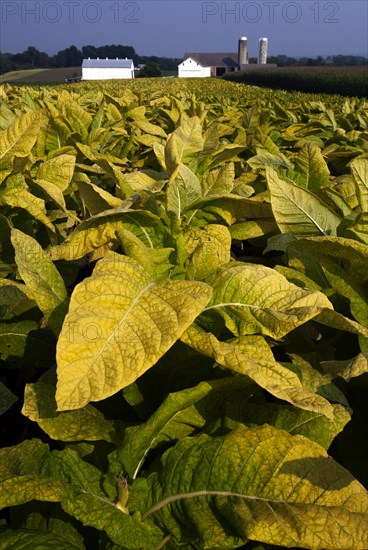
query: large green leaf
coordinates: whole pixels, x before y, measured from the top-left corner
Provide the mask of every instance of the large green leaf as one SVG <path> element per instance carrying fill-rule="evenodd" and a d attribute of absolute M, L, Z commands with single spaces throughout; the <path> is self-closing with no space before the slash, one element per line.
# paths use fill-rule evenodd
<path fill-rule="evenodd" d="M 293 329 L 318 315 L 325 308 L 333 309 L 331 304 L 324 294 L 320 292 L 302 289 L 287 281 L 284 276 L 274 270 L 261 265 L 238 262 L 234 262 L 220 268 L 207 282 L 213 287 L 213 294 L 210 304 L 205 308 L 206 313 L 216 311 L 225 321 L 227 328 L 237 336 L 248 334 L 262 334 L 276 338 L 281 338 Z"/>
<path fill-rule="evenodd" d="M 21 321 L 5 321 L 0 323 L 0 353 L 1 359 L 8 362 L 9 366 L 14 364 L 31 367 L 31 371 L 35 368 L 47 368 L 55 363 L 55 336 L 50 330 L 44 329 L 38 329 L 38 321 L 31 321 L 23 320 Z"/>
<path fill-rule="evenodd" d="M 247 160 L 247 163 L 254 169 L 264 168 L 266 166 L 271 166 L 275 168 L 293 169 L 294 166 L 282 153 L 278 152 L 273 153 L 262 151 L 262 152 L 254 156 Z"/>
<path fill-rule="evenodd" d="M 102 440 L 113 442 L 116 438 L 114 422 L 105 419 L 102 413 L 95 408 L 89 405 L 81 409 L 74 411 L 57 412 L 55 397 L 55 389 L 53 386 L 40 382 L 32 384 L 27 384 L 25 389 L 22 413 L 31 420 L 37 422 L 41 429 L 47 433 L 52 439 L 70 442 L 77 441 L 95 441 Z"/>
<path fill-rule="evenodd" d="M 184 439 L 162 457 L 162 468 L 159 473 L 152 473 L 148 478 L 148 496 L 145 505 L 141 507 L 143 519 L 149 518 L 170 532 L 178 544 L 185 541 L 211 548 L 227 547 L 236 540 L 245 542 L 249 539 L 277 545 L 328 550 L 365 549 L 368 543 L 368 533 L 365 527 L 368 517 L 368 497 L 364 488 L 343 468 L 330 458 L 322 447 L 301 436 L 294 436 L 270 426 L 251 428 L 240 426 L 227 436 L 214 438 L 205 435 Z M 182 529 L 183 523 L 190 526 L 190 531 Z"/>
<path fill-rule="evenodd" d="M 125 432 L 123 445 L 110 455 L 110 464 L 115 471 L 117 462 L 121 470 L 126 470 L 134 480 L 137 476 L 149 451 L 161 443 L 181 439 L 204 425 L 205 419 L 194 409 L 188 414 L 187 409 L 207 395 L 212 389 L 211 385 L 205 381 L 197 386 L 169 395 L 158 409 L 145 424 L 128 428 Z"/>
<path fill-rule="evenodd" d="M 165 538 L 162 531 L 156 526 L 150 522 L 141 522 L 139 515 L 129 515 L 123 512 L 111 502 L 100 497 L 94 493 L 89 492 L 76 488 L 71 488 L 63 499 L 62 504 L 63 509 L 69 514 L 73 516 L 86 526 L 90 526 L 96 529 L 105 531 L 111 540 L 121 548 L 128 550 L 139 550 L 142 548 L 149 550 L 153 550 L 159 547 L 160 542 Z"/>
<path fill-rule="evenodd" d="M 61 452 L 53 452 L 49 466 L 49 472 L 53 477 L 62 479 L 66 487 L 61 503 L 64 510 L 84 524 L 100 530 L 105 530 L 113 542 L 129 549 L 154 548 L 163 537 L 161 531 L 149 522 L 141 522 L 139 517 L 132 516 L 118 508 L 117 503 L 107 498 L 101 486 L 101 473 L 97 468 L 81 459 L 74 450 L 68 449 Z M 114 492 L 118 493 L 117 486 Z"/>
<path fill-rule="evenodd" d="M 170 394 L 153 414 L 145 424 L 131 427 L 125 430 L 123 445 L 109 455 L 110 471 L 118 473 L 126 470 L 134 480 L 140 471 L 149 452 L 160 445 L 172 445 L 178 440 L 189 435 L 213 421 L 218 422 L 223 426 L 227 407 L 233 405 L 236 397 L 241 403 L 241 407 L 245 404 L 254 391 L 255 385 L 244 378 L 224 378 L 219 380 L 208 382 L 202 382 L 195 387 Z"/>
<path fill-rule="evenodd" d="M 267 182 L 270 192 L 272 209 L 277 223 L 282 233 L 291 233 L 298 237 L 302 237 L 318 235 L 336 235 L 337 227 L 341 220 L 334 212 L 315 195 L 299 186 L 290 180 L 281 179 L 273 168 L 267 166 L 266 171 Z"/>
<path fill-rule="evenodd" d="M 247 424 L 252 423 L 256 425 L 270 424 L 293 435 L 302 435 L 322 446 L 323 448 L 328 449 L 332 442 L 350 420 L 350 415 L 344 407 L 340 405 L 333 405 L 333 418 L 329 418 L 319 412 L 302 410 L 294 407 L 271 403 L 258 404 L 248 403 L 243 410 L 243 422 Z"/>
<path fill-rule="evenodd" d="M 307 258 L 306 264 L 313 261 L 319 264 L 323 262 L 324 255 L 334 258 L 344 265 L 348 271 L 362 281 L 368 280 L 368 272 L 367 268 L 368 256 L 368 246 L 347 238 L 332 236 L 327 236 L 323 237 L 311 237 L 295 241 L 288 243 L 287 252 L 290 257 Z"/>
<path fill-rule="evenodd" d="M 67 293 L 63 279 L 46 253 L 35 239 L 16 229 L 13 228 L 11 238 L 15 251 L 15 258 L 19 272 L 33 298 L 45 316 L 51 328 L 58 334 L 65 315 L 67 310 L 68 300 Z"/>
<path fill-rule="evenodd" d="M 76 544 L 65 538 L 62 533 L 49 532 L 45 532 L 37 530 L 27 529 L 19 529 L 15 530 L 9 529 L 0 534 L 0 550 L 26 550 L 84 550 L 85 547 L 82 542 L 80 544 Z"/>
<path fill-rule="evenodd" d="M 70 544 L 72 549 L 84 549 L 83 537 L 73 525 L 61 510 L 54 510 L 51 517 L 47 517 L 45 513 L 47 509 L 45 505 L 42 505 L 37 508 L 42 510 L 45 515 L 39 512 L 32 512 L 28 514 L 24 522 L 21 524 L 25 531 L 38 531 L 39 535 L 41 532 L 54 534 L 63 538 L 64 545 Z"/>
<path fill-rule="evenodd" d="M 12 358 L 19 357 L 19 358 L 23 357 L 27 343 L 29 345 L 31 331 L 36 331 L 38 326 L 36 321 L 20 321 L 18 322 L 6 322 L 0 323 L 0 356 L 5 360 Z M 38 339 L 35 345 L 40 346 L 43 340 Z"/>
<path fill-rule="evenodd" d="M 89 132 L 89 128 L 92 122 L 92 116 L 75 101 L 70 97 L 59 97 L 59 104 L 62 110 L 63 116 L 64 121 L 69 125 L 73 132 L 79 134 L 82 138 L 83 141 L 87 141 Z"/>
<path fill-rule="evenodd" d="M 97 265 L 92 275 L 77 286 L 72 296 L 69 310 L 57 346 L 58 380 L 56 398 L 59 410 L 76 409 L 84 406 L 90 401 L 101 400 L 132 383 L 147 370 L 164 354 L 201 312 L 210 299 L 211 288 L 200 282 L 166 280 L 160 283 L 152 282 L 141 265 L 132 259 L 110 252 Z"/>
<path fill-rule="evenodd" d="M 47 445 L 38 440 L 27 440 L 15 446 L 0 449 L 0 509 L 10 506 L 13 506 L 35 500 L 54 502 L 59 502 L 64 491 L 63 482 L 41 473 L 49 458 L 49 450 Z"/>
<path fill-rule="evenodd" d="M 174 250 L 173 248 L 152 248 L 147 246 L 135 235 L 131 232 L 125 229 L 116 230 L 116 235 L 123 247 L 125 254 L 140 263 L 145 269 L 147 273 L 152 280 L 159 281 L 167 278 L 173 266 L 170 262 L 169 258 Z"/>

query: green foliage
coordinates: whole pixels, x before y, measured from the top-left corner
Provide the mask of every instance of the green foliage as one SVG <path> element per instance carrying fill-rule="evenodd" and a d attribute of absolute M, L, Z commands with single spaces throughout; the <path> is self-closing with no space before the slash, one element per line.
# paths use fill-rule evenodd
<path fill-rule="evenodd" d="M 140 72 L 137 71 L 136 77 L 139 78 L 145 78 L 160 77 L 162 76 L 161 72 L 160 67 L 158 64 L 154 63 L 147 63 L 138 71 Z"/>
<path fill-rule="evenodd" d="M 2 88 L 1 131 L 3 139 L 0 197 L 0 413 L 4 422 L 4 443 L 0 451 L 0 509 L 8 508 L 0 525 L 0 548 L 199 549 L 293 547 L 326 550 L 367 549 L 368 498 L 365 486 L 368 451 L 364 447 L 368 360 L 367 103 L 363 100 L 268 92 L 220 81 L 193 82 L 162 80 L 134 82 L 134 87 L 111 83 L 52 88 Z M 352 453 L 359 448 L 359 460 Z"/>
<path fill-rule="evenodd" d="M 364 65 L 360 67 L 347 66 L 339 67 L 315 67 L 311 68 L 307 67 L 285 67 L 251 70 L 251 66 L 246 72 L 234 73 L 224 76 L 225 79 L 252 85 L 264 86 L 291 91 L 295 90 L 309 93 L 340 94 L 344 96 L 357 97 L 368 97 L 367 67 Z"/>

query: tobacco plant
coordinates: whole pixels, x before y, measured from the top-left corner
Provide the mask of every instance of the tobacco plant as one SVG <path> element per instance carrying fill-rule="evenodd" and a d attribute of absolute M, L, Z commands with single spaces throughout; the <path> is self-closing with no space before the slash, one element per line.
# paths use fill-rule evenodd
<path fill-rule="evenodd" d="M 368 209 L 367 104 L 364 100 L 268 93 L 224 82 L 147 84 L 145 80 L 117 90 L 114 83 L 53 88 L 3 88 L 1 113 L 0 230 L 1 239 L 0 284 L 0 388 L 4 443 L 0 451 L 0 506 L 4 511 L 0 525 L 0 549 L 40 548 L 81 549 L 271 548 L 286 547 L 339 550 L 368 548 L 368 496 L 364 446 L 368 356 L 368 256 L 367 213 Z"/>

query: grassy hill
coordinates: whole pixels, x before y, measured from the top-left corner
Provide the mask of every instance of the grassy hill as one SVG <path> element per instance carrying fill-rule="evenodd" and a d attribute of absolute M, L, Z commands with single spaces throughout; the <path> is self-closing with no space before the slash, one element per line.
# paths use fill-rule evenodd
<path fill-rule="evenodd" d="M 70 78 L 76 76 L 81 76 L 81 67 L 67 67 L 69 68 L 40 69 L 17 71 L 13 71 L 0 76 L 0 83 L 10 82 L 14 84 L 39 84 L 64 83 L 66 78 Z"/>

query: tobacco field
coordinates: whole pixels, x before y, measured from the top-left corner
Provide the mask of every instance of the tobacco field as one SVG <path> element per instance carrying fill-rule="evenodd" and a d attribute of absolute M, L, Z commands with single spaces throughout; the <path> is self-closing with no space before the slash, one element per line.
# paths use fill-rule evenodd
<path fill-rule="evenodd" d="M 142 79 L 138 82 L 73 84 L 52 87 L 0 86 L 0 550 L 130 550 L 221 549 L 270 550 L 282 547 L 329 550 L 365 550 L 368 543 L 368 100 L 276 91 L 216 80 Z"/>

